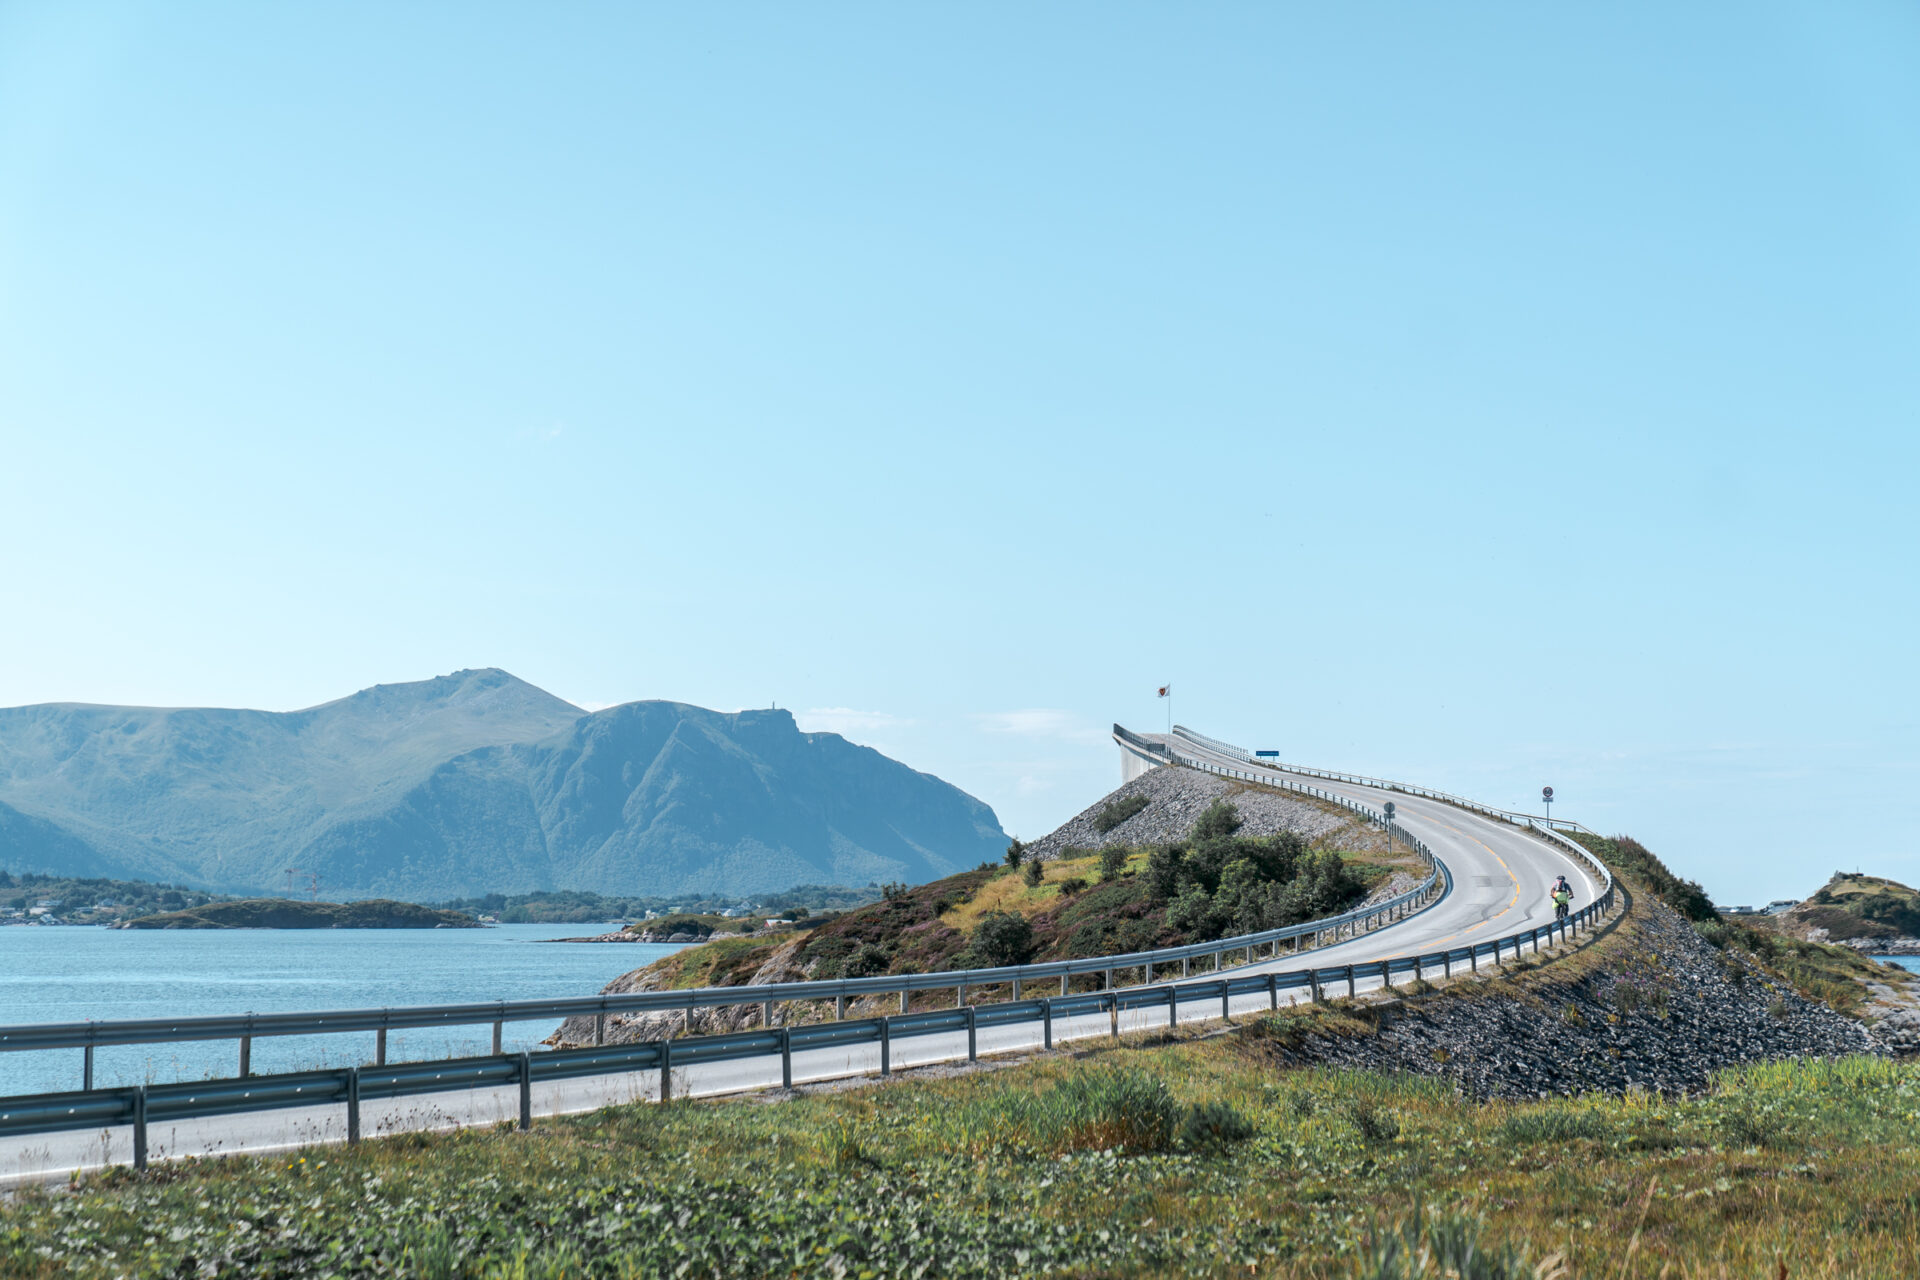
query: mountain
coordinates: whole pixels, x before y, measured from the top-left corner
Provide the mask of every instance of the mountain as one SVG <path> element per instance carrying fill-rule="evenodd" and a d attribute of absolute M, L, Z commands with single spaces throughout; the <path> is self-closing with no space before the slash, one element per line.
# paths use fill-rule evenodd
<path fill-rule="evenodd" d="M 999 856 L 1007 840 L 990 808 L 948 784 L 830 733 L 803 733 L 784 710 L 721 713 L 672 702 L 637 702 L 589 714 L 503 671 L 487 669 L 371 689 L 300 712 L 133 708 L 59 704 L 0 709 L 0 869 L 167 880 L 225 892 L 284 888 L 286 867 L 316 873 L 327 893 L 428 899 L 550 889 L 655 895 L 768 892 L 807 882 L 924 881 Z"/>

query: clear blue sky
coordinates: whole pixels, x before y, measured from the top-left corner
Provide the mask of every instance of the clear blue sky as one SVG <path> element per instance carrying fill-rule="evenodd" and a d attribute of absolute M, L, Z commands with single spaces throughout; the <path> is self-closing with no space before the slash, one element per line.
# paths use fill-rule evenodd
<path fill-rule="evenodd" d="M 1118 780 L 1107 724 L 1160 722 L 1154 686 L 1171 679 L 1181 722 L 1301 761 L 1405 777 L 1516 805 L 1555 784 L 1566 816 L 1639 835 L 1726 902 L 1802 894 L 1840 865 L 1920 880 L 1915 652 L 1920 410 L 1920 10 L 1906 3 L 1515 5 L 130 5 L 0 2 L 0 704 L 56 700 L 300 707 L 370 685 L 495 664 L 586 706 L 664 697 L 728 709 L 775 702 L 971 789 L 1022 835 L 1043 833 Z"/>

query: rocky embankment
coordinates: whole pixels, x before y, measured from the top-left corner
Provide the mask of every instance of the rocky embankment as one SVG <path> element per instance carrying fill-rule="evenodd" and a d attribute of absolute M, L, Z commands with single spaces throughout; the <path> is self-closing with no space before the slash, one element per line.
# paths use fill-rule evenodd
<path fill-rule="evenodd" d="M 1254 788 L 1188 768 L 1157 768 L 1114 791 L 1048 835 L 1029 844 L 1029 850 L 1045 860 L 1060 856 L 1067 849 L 1093 851 L 1112 845 L 1140 846 L 1175 842 L 1188 838 L 1197 819 L 1216 799 L 1230 798 L 1240 812 L 1242 836 L 1269 836 L 1293 831 L 1311 841 L 1351 825 L 1351 820 L 1306 799 Z M 1104 807 L 1137 795 L 1147 798 L 1147 807 L 1103 834 L 1094 824 Z"/>
<path fill-rule="evenodd" d="M 1354 1030 L 1263 1038 L 1267 1051 L 1291 1063 L 1325 1063 L 1446 1077 L 1472 1097 L 1531 1097 L 1640 1089 L 1665 1093 L 1697 1093 L 1718 1069 L 1772 1059 L 1909 1051 L 1920 1036 L 1920 1020 L 1889 1015 L 1871 1034 L 1862 1024 L 1777 984 L 1738 955 L 1714 948 L 1672 909 L 1644 895 L 1634 905 L 1634 915 L 1604 955 L 1557 961 L 1510 981 L 1478 985 L 1469 980 L 1438 994 L 1359 1008 Z"/>

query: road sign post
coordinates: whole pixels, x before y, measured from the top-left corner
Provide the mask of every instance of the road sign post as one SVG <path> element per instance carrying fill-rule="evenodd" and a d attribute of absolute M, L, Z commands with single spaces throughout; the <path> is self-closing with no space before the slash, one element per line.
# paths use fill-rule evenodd
<path fill-rule="evenodd" d="M 1546 810 L 1546 818 L 1548 826 L 1551 830 L 1551 806 L 1554 796 L 1554 789 L 1550 786 L 1543 786 L 1542 793 L 1543 802 Z"/>

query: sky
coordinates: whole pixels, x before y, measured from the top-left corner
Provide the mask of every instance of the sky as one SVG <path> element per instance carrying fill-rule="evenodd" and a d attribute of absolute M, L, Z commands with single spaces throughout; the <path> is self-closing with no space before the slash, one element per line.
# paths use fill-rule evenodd
<path fill-rule="evenodd" d="M 1398 778 L 1517 808 L 1553 784 L 1558 815 L 1638 837 L 1729 904 L 1805 895 L 1838 868 L 1920 881 L 1915 465 L 1920 462 L 1920 10 L 1907 3 L 1335 6 L 1252 4 L 136 5 L 0 2 L 0 706 L 49 701 L 301 708 L 370 685 L 496 665 L 588 708 L 658 697 L 725 709 L 775 705 L 962 785 L 1023 837 L 1043 834 L 1119 782 L 1109 726 L 1177 723 L 1300 763 Z"/>

